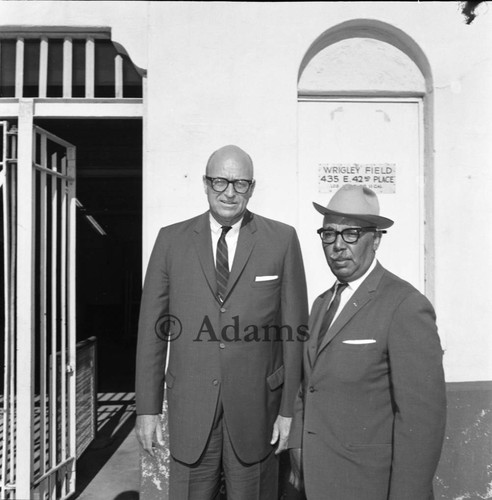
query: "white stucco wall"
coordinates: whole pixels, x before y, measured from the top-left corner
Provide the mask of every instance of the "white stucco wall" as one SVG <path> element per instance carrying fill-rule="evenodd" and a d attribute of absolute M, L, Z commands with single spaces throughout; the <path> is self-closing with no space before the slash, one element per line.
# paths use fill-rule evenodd
<path fill-rule="evenodd" d="M 456 2 L 291 2 L 285 3 L 193 2 L 0 2 L 0 24 L 67 25 L 107 25 L 113 28 L 113 39 L 123 44 L 136 64 L 148 70 L 147 112 L 145 126 L 147 151 L 144 175 L 144 259 L 145 263 L 159 227 L 203 212 L 207 207 L 200 179 L 211 151 L 227 143 L 237 143 L 251 154 L 256 164 L 257 189 L 249 207 L 254 211 L 300 227 L 298 204 L 312 201 L 299 199 L 297 185 L 297 77 L 301 60 L 312 42 L 327 29 L 347 20 L 363 18 L 380 20 L 405 31 L 420 47 L 430 62 L 433 78 L 434 119 L 431 132 L 434 136 L 435 268 L 431 277 L 435 282 L 434 302 L 446 350 L 445 363 L 447 381 L 492 380 L 492 340 L 489 332 L 492 316 L 488 283 L 492 276 L 492 240 L 487 216 L 492 213 L 492 124 L 492 106 L 489 93 L 492 86 L 492 11 L 484 13 L 467 26 Z"/>
<path fill-rule="evenodd" d="M 377 19 L 391 24 L 404 31 L 417 42 L 429 60 L 434 80 L 434 118 L 435 272 L 435 304 L 446 351 L 445 361 L 447 380 L 452 381 L 492 379 L 492 341 L 488 332 L 492 317 L 486 285 L 492 274 L 490 234 L 478 228 L 485 227 L 481 215 L 492 213 L 491 188 L 492 107 L 487 92 L 492 87 L 491 42 L 492 13 L 488 13 L 467 27 L 456 2 L 419 3 L 383 2 L 256 4 L 198 3 L 191 4 L 150 5 L 149 100 L 157 108 L 149 113 L 149 158 L 152 187 L 147 198 L 149 236 L 160 225 L 193 215 L 207 208 L 201 192 L 200 178 L 208 155 L 218 146 L 235 142 L 250 152 L 256 162 L 258 187 L 250 206 L 254 210 L 299 227 L 298 204 L 311 200 L 298 200 L 296 188 L 297 155 L 296 102 L 296 81 L 300 62 L 311 43 L 328 28 L 346 20 L 357 18 Z"/>

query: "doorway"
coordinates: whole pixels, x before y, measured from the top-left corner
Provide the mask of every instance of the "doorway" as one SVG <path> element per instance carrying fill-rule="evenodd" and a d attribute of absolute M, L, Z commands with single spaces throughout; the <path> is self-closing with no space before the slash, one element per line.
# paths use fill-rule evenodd
<path fill-rule="evenodd" d="M 77 200 L 76 257 L 76 322 L 77 342 L 96 336 L 98 355 L 97 371 L 99 392 L 134 392 L 134 371 L 138 313 L 141 290 L 142 202 L 142 119 L 38 119 L 35 123 L 77 146 L 76 196 Z"/>
<path fill-rule="evenodd" d="M 408 35 L 392 25 L 377 20 L 353 19 L 328 28 L 311 45 L 304 56 L 298 74 L 298 136 L 299 194 L 301 200 L 307 200 L 300 209 L 300 218 L 304 222 L 299 233 L 307 254 L 315 256 L 307 262 L 306 271 L 311 299 L 330 286 L 334 278 L 329 272 L 314 228 L 320 227 L 322 220 L 312 206 L 311 201 L 326 205 L 338 188 L 345 184 L 365 185 L 376 192 L 380 203 L 381 214 L 395 221 L 378 250 L 378 257 L 383 265 L 432 298 L 433 292 L 433 216 L 432 137 L 431 133 L 432 103 L 432 77 L 428 61 L 424 53 Z"/>

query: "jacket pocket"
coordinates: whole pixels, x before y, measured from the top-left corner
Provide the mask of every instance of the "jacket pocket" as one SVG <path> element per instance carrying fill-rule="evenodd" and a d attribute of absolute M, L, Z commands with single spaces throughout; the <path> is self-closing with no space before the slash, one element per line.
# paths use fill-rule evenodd
<path fill-rule="evenodd" d="M 269 386 L 272 391 L 276 389 L 282 385 L 284 380 L 284 367 L 283 365 L 280 367 L 275 371 L 267 377 L 267 382 Z"/>
<path fill-rule="evenodd" d="M 274 278 L 266 280 L 256 281 L 256 280 L 251 283 L 252 288 L 270 288 L 274 287 L 279 286 L 280 282 L 280 278 L 277 276 Z"/>

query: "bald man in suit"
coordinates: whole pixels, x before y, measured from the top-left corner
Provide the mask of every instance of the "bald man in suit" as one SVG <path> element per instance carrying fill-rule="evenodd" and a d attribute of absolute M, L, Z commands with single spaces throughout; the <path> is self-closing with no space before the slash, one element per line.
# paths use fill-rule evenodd
<path fill-rule="evenodd" d="M 382 235 L 394 222 L 379 215 L 379 205 L 376 194 L 366 187 L 345 185 L 335 193 L 327 207 L 314 203 L 315 207 L 323 216 L 323 227 L 318 230 L 328 265 L 337 279 L 335 285 L 317 298 L 313 305 L 309 321 L 309 339 L 304 348 L 304 380 L 296 402 L 296 412 L 289 440 L 293 470 L 291 477 L 293 484 L 300 488 L 302 473 L 307 500 L 428 500 L 433 498 L 432 482 L 441 452 L 445 425 L 446 404 L 441 345 L 438 337 L 434 309 L 428 300 L 411 285 L 384 269 L 375 257 Z"/>
<path fill-rule="evenodd" d="M 308 310 L 303 263 L 296 232 L 292 227 L 254 214 L 246 209 L 254 190 L 253 165 L 250 156 L 236 146 L 227 146 L 211 154 L 203 181 L 210 209 L 202 215 L 161 229 L 152 252 L 145 279 L 139 323 L 136 378 L 137 436 L 144 449 L 153 454 L 153 443 L 162 441 L 158 417 L 162 407 L 163 387 L 167 385 L 170 452 L 170 499 L 211 500 L 218 494 L 221 472 L 225 478 L 228 500 L 272 500 L 277 498 L 278 453 L 285 449 L 292 419 L 294 402 L 301 376 L 302 342 L 306 338 Z M 167 374 L 164 369 L 168 348 L 170 352 Z"/>

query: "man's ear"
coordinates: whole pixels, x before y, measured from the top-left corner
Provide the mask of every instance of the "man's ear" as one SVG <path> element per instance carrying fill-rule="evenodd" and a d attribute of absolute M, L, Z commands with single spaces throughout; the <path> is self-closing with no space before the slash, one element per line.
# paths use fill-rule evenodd
<path fill-rule="evenodd" d="M 379 247 L 381 240 L 382 237 L 380 233 L 376 232 L 375 234 L 374 232 L 373 249 L 375 253 Z"/>
<path fill-rule="evenodd" d="M 206 177 L 204 174 L 202 178 L 203 182 L 204 190 L 207 195 L 207 190 L 208 186 Z"/>
<path fill-rule="evenodd" d="M 256 181 L 254 179 L 250 187 L 249 193 L 250 197 L 252 196 L 256 185 Z"/>

